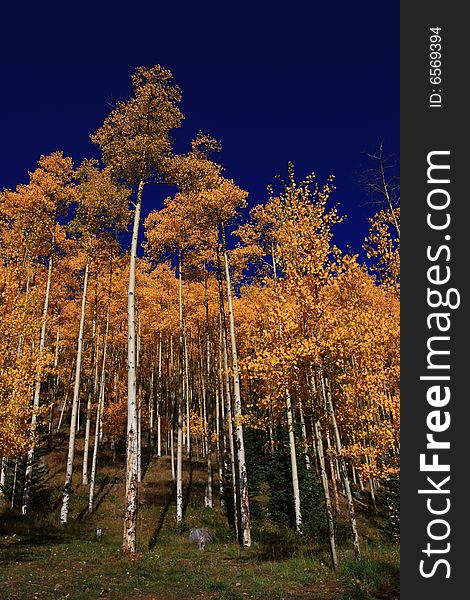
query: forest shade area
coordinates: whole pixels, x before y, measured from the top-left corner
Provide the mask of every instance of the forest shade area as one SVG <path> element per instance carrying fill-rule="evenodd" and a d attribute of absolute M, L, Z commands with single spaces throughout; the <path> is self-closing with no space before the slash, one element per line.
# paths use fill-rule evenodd
<path fill-rule="evenodd" d="M 41 157 L 28 182 L 0 193 L 0 412 L 1 486 L 10 506 L 26 516 L 34 507 L 35 484 L 41 472 L 42 458 L 60 440 L 67 439 L 59 522 L 67 525 L 71 493 L 77 481 L 89 488 L 88 512 L 93 513 L 100 452 L 125 452 L 122 549 L 135 553 L 139 490 L 143 482 L 142 456 L 170 456 L 176 521 L 184 521 L 183 470 L 190 460 L 204 460 L 207 476 L 205 507 L 221 506 L 241 547 L 250 547 L 257 509 L 260 469 L 265 468 L 269 482 L 269 515 L 280 515 L 299 536 L 317 535 L 322 528 L 336 568 L 336 519 L 345 506 L 355 557 L 361 557 L 361 536 L 356 519 L 357 502 L 367 502 L 377 512 L 377 498 L 399 475 L 399 211 L 397 187 L 388 177 L 382 153 L 375 156 L 368 185 L 378 203 L 364 247 L 368 257 L 366 265 L 351 251 L 345 253 L 335 245 L 334 229 L 344 218 L 334 200 L 334 176 L 320 182 L 313 174 L 299 180 L 292 165 L 268 190 L 266 201 L 248 210 L 248 194 L 229 178 L 217 160 L 220 142 L 200 132 L 182 155 L 175 152 L 171 133 L 182 125 L 181 92 L 166 68 L 137 68 L 132 78 L 133 96 L 116 104 L 92 137 L 102 156 L 77 165 L 60 151 Z M 141 211 L 149 185 L 168 184 L 175 192 L 142 222 Z M 120 243 L 126 230 L 132 232 L 129 247 Z M 84 459 L 77 465 L 77 443 Z"/>

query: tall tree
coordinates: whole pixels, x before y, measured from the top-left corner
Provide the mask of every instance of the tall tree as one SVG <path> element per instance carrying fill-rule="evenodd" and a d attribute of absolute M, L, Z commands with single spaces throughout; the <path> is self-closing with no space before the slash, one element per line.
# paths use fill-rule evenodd
<path fill-rule="evenodd" d="M 136 280 L 136 261 L 143 189 L 146 183 L 162 181 L 165 177 L 171 152 L 170 130 L 179 127 L 183 117 L 178 107 L 181 97 L 180 89 L 173 84 L 171 71 L 157 65 L 152 68 L 138 67 L 132 77 L 134 96 L 126 102 L 119 102 L 92 137 L 102 150 L 104 162 L 109 166 L 115 176 L 136 190 L 136 196 L 131 244 L 128 293 L 128 354 L 127 358 L 128 380 L 128 405 L 125 516 L 124 520 L 123 551 L 132 553 L 136 552 L 136 530 L 138 499 L 138 436 L 136 366 L 135 284 Z"/>
<path fill-rule="evenodd" d="M 73 168 L 72 159 L 63 156 L 62 152 L 55 152 L 49 156 L 42 156 L 38 162 L 38 168 L 30 174 L 30 183 L 23 191 L 32 195 L 32 206 L 34 213 L 38 214 L 46 233 L 46 245 L 47 275 L 39 340 L 39 355 L 43 354 L 46 342 L 47 321 L 48 315 L 54 257 L 56 253 L 60 229 L 57 219 L 66 209 L 68 205 L 74 198 L 75 189 L 72 182 Z M 33 401 L 33 413 L 31 423 L 31 445 L 28 453 L 23 492 L 22 513 L 26 515 L 28 508 L 34 460 L 34 450 L 36 442 L 36 432 L 42 379 L 43 373 L 40 366 L 36 374 Z"/>
<path fill-rule="evenodd" d="M 77 211 L 74 219 L 70 225 L 70 230 L 75 234 L 77 241 L 84 256 L 84 270 L 79 329 L 78 333 L 71 417 L 69 435 L 69 444 L 60 518 L 62 524 L 67 523 L 71 490 L 79 400 L 87 297 L 90 268 L 98 253 L 108 244 L 113 243 L 108 234 L 109 230 L 116 232 L 123 228 L 127 223 L 127 205 L 129 193 L 126 189 L 114 183 L 109 169 L 99 171 L 96 161 L 90 161 L 86 160 L 78 170 L 77 175 L 78 180 L 77 193 Z M 86 483 L 89 430 L 90 408 L 87 409 L 87 416 L 84 459 L 84 478 Z"/>

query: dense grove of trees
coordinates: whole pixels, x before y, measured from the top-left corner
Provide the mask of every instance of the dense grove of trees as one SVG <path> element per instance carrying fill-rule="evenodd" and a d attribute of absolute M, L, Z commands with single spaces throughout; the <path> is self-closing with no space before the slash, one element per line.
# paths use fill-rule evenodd
<path fill-rule="evenodd" d="M 232 506 L 234 534 L 242 546 L 250 546 L 250 462 L 247 432 L 255 433 L 269 456 L 288 450 L 295 529 L 302 535 L 311 508 L 302 496 L 300 471 L 308 473 L 321 487 L 333 561 L 336 565 L 335 524 L 342 494 L 347 501 L 356 557 L 360 557 L 360 534 L 357 530 L 352 487 L 367 490 L 372 500 L 386 477 L 399 471 L 399 209 L 397 199 L 389 190 L 381 156 L 382 182 L 376 181 L 385 198 L 371 222 L 365 245 L 371 263 L 365 267 L 353 253 L 344 254 L 334 243 L 334 228 L 343 218 L 332 200 L 334 177 L 320 183 L 313 175 L 299 181 L 290 165 L 285 179 L 270 188 L 267 201 L 252 208 L 247 217 L 240 219 L 248 196 L 216 161 L 220 143 L 200 132 L 186 154 L 175 154 L 170 133 L 181 124 L 180 91 L 168 70 L 159 66 L 135 70 L 131 99 L 118 103 L 91 138 L 101 151 L 102 161 L 88 160 L 77 166 L 59 151 L 40 158 L 27 183 L 0 194 L 0 339 L 0 451 L 3 483 L 8 465 L 25 465 L 24 483 L 19 491 L 23 515 L 28 513 L 40 439 L 53 444 L 57 431 L 68 431 L 69 439 L 60 521 L 66 525 L 73 477 L 89 487 L 89 509 L 91 513 L 100 447 L 125 441 L 127 450 L 123 551 L 135 552 L 142 449 L 146 446 L 154 456 L 171 455 L 177 520 L 183 520 L 183 457 L 199 456 L 207 461 L 206 507 L 217 502 Z M 141 224 L 141 210 L 147 186 L 160 183 L 170 184 L 175 192 Z M 77 432 L 84 440 L 82 473 L 73 472 Z M 120 247 L 118 235 L 132 225 L 131 248 Z"/>

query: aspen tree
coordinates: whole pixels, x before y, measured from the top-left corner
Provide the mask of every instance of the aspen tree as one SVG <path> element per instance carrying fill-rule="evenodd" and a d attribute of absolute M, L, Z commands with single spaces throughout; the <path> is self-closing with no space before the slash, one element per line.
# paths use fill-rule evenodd
<path fill-rule="evenodd" d="M 229 335 L 230 339 L 232 379 L 233 383 L 233 406 L 236 464 L 238 483 L 240 518 L 239 541 L 243 547 L 251 546 L 250 512 L 249 507 L 248 481 L 243 433 L 240 379 L 233 307 L 233 294 L 226 235 L 227 224 L 236 216 L 238 210 L 245 205 L 247 193 L 241 189 L 231 180 L 218 176 L 211 186 L 197 194 L 198 220 L 203 223 L 208 232 L 212 230 L 216 236 L 218 248 L 220 238 L 220 250 L 222 257 L 222 268 L 228 307 Z"/>
<path fill-rule="evenodd" d="M 205 302 L 206 322 L 206 374 L 207 378 L 206 395 L 205 403 L 206 407 L 206 427 L 207 461 L 207 481 L 205 497 L 205 506 L 209 508 L 213 508 L 213 492 L 212 488 L 213 484 L 212 463 L 212 396 L 210 372 L 210 340 L 208 326 L 209 328 L 209 313 L 208 300 L 206 296 Z"/>
<path fill-rule="evenodd" d="M 111 308 L 113 264 L 111 253 L 110 258 L 110 274 L 108 288 L 108 297 L 106 313 L 106 320 L 103 344 L 100 381 L 97 407 L 96 412 L 93 452 L 90 477 L 89 499 L 88 510 L 90 514 L 93 510 L 94 494 L 94 490 L 97 466 L 99 443 L 99 437 L 102 412 L 106 390 L 106 364 L 108 348 L 108 342 L 110 315 Z"/>
<path fill-rule="evenodd" d="M 157 456 L 161 458 L 161 447 L 162 449 L 161 440 L 162 435 L 161 428 L 161 414 L 160 414 L 162 402 L 162 338 L 162 334 L 160 331 L 159 340 L 158 367 L 158 386 L 157 409 Z"/>
<path fill-rule="evenodd" d="M 92 351 L 90 363 L 90 370 L 88 386 L 86 393 L 87 398 L 86 417 L 84 441 L 84 446 L 82 472 L 82 485 L 88 485 L 88 462 L 91 422 L 91 414 L 92 400 L 96 398 L 96 394 L 98 381 L 98 347 L 100 339 L 99 338 L 99 326 L 97 332 L 96 317 L 96 286 L 95 288 L 95 305 L 92 329 Z"/>
<path fill-rule="evenodd" d="M 154 446 L 155 442 L 154 437 L 154 422 L 155 400 L 155 377 L 154 358 L 152 353 L 150 358 L 151 364 L 150 382 L 149 399 L 149 441 L 150 449 L 152 456 L 154 453 Z"/>
<path fill-rule="evenodd" d="M 233 407 L 228 362 L 227 341 L 227 337 L 224 308 L 222 287 L 220 281 L 220 292 L 221 296 L 220 309 L 220 326 L 221 348 L 221 354 L 223 358 L 223 378 L 225 385 L 224 389 L 225 393 L 229 446 L 231 462 L 231 466 L 233 495 L 234 524 L 236 538 L 239 539 L 239 514 L 240 510 L 239 493 L 238 463 L 236 453 L 233 420 Z"/>
<path fill-rule="evenodd" d="M 83 242 L 85 257 L 85 264 L 79 328 L 75 366 L 75 370 L 69 438 L 65 480 L 63 492 L 60 519 L 61 524 L 67 524 L 74 461 L 76 429 L 79 406 L 81 377 L 88 285 L 91 264 L 97 251 L 97 244 L 100 234 L 104 235 L 106 228 L 121 229 L 125 221 L 125 207 L 127 203 L 128 193 L 126 189 L 114 184 L 111 178 L 111 173 L 109 169 L 101 171 L 96 167 L 96 161 L 85 161 L 76 173 L 79 180 L 77 188 L 78 205 L 76 217 L 71 223 L 70 228 Z"/>
<path fill-rule="evenodd" d="M 100 146 L 105 163 L 110 166 L 115 176 L 124 180 L 128 185 L 137 186 L 130 255 L 128 294 L 128 353 L 127 357 L 128 377 L 128 408 L 127 431 L 126 491 L 123 541 L 122 550 L 133 554 L 136 550 L 136 529 L 138 502 L 137 461 L 137 424 L 135 348 L 136 344 L 135 325 L 135 294 L 136 260 L 143 190 L 146 183 L 163 180 L 165 175 L 171 151 L 170 131 L 180 125 L 182 115 L 178 107 L 181 97 L 180 89 L 173 84 L 171 72 L 157 65 L 152 68 L 138 67 L 132 77 L 134 95 L 128 102 L 119 102 L 114 110 L 109 114 L 101 128 L 92 136 L 92 140 Z"/>
<path fill-rule="evenodd" d="M 370 226 L 369 233 L 365 240 L 363 246 L 367 253 L 367 258 L 372 259 L 371 272 L 376 275 L 378 283 L 391 289 L 398 295 L 400 291 L 400 237 L 399 233 L 400 213 L 400 207 L 396 207 L 393 211 L 385 209 L 380 210 L 373 217 L 369 219 Z"/>
<path fill-rule="evenodd" d="M 182 283 L 182 273 L 181 250 L 178 259 L 178 282 L 179 304 L 179 388 L 177 400 L 177 448 L 176 491 L 176 521 L 181 522 L 183 518 L 183 495 L 182 472 L 183 444 L 183 411 L 184 389 L 184 347 L 183 314 Z"/>
<path fill-rule="evenodd" d="M 261 370 L 272 388 L 277 389 L 277 394 L 284 397 L 291 462 L 291 470 L 296 530 L 301 531 L 301 505 L 297 469 L 296 445 L 293 427 L 293 410 L 288 378 L 292 368 L 305 360 L 312 351 L 318 359 L 319 349 L 315 339 L 302 340 L 299 344 L 299 315 L 306 320 L 310 319 L 315 323 L 321 314 L 321 308 L 318 301 L 321 288 L 336 271 L 339 252 L 331 243 L 331 226 L 341 220 L 335 208 L 328 210 L 325 205 L 333 188 L 332 178 L 321 188 L 312 174 L 298 184 L 295 179 L 293 167 L 289 165 L 289 180 L 282 183 L 280 194 L 275 195 L 273 188 L 269 188 L 270 197 L 267 203 L 252 210 L 252 221 L 238 230 L 246 249 L 255 264 L 260 264 L 262 273 L 269 273 L 264 281 L 268 284 L 272 282 L 275 297 L 266 285 L 264 303 L 270 302 L 272 324 L 263 337 L 263 348 L 266 354 L 249 360 L 250 369 Z M 272 399 L 266 398 L 267 409 L 272 410 Z M 300 433 L 306 437 L 304 422 Z M 308 328 L 304 327 L 304 332 L 308 334 Z M 273 387 L 273 379 L 277 385 Z"/>
<path fill-rule="evenodd" d="M 29 186 L 35 198 L 35 203 L 43 211 L 41 217 L 45 218 L 49 232 L 49 243 L 47 280 L 44 298 L 43 310 L 39 344 L 39 352 L 40 356 L 44 353 L 46 338 L 46 333 L 54 257 L 58 232 L 57 218 L 74 198 L 74 191 L 72 181 L 72 160 L 63 156 L 62 152 L 56 152 L 48 156 L 42 156 L 38 162 L 39 167 L 30 175 L 30 182 Z M 31 423 L 31 445 L 28 452 L 24 483 L 22 506 L 22 514 L 26 514 L 28 509 L 34 459 L 34 449 L 36 442 L 36 433 L 42 378 L 43 374 L 41 367 L 37 372 L 35 382 L 33 404 L 33 413 Z"/>
<path fill-rule="evenodd" d="M 187 423 L 186 430 L 186 448 L 190 454 L 190 438 L 188 378 L 188 361 L 183 313 L 183 284 L 182 271 L 184 256 L 200 243 L 201 238 L 194 235 L 194 218 L 191 204 L 195 193 L 206 188 L 218 173 L 219 167 L 207 159 L 205 146 L 214 147 L 215 141 L 211 138 L 199 134 L 192 144 L 192 149 L 188 154 L 174 157 L 169 164 L 169 171 L 180 191 L 172 198 L 166 198 L 164 210 L 151 213 L 145 222 L 149 249 L 154 256 L 170 255 L 177 256 L 178 274 L 179 334 L 179 379 L 176 409 L 177 429 L 176 478 L 176 521 L 181 521 L 183 517 L 182 459 L 184 414 L 184 405 L 186 404 Z"/>
<path fill-rule="evenodd" d="M 146 230 L 149 246 L 157 255 L 167 252 L 177 253 L 178 277 L 178 310 L 179 317 L 178 324 L 179 328 L 178 363 L 178 388 L 176 404 L 177 444 L 176 451 L 176 519 L 179 523 L 183 518 L 183 497 L 182 474 L 183 448 L 183 429 L 185 389 L 185 344 L 183 310 L 183 278 L 182 274 L 183 260 L 183 253 L 189 242 L 189 232 L 185 220 L 184 205 L 177 201 L 168 199 L 166 203 L 166 208 L 157 213 L 151 213 L 146 221 Z M 189 440 L 189 427 L 187 433 Z"/>
<path fill-rule="evenodd" d="M 228 309 L 228 313 L 232 361 L 234 400 L 235 433 L 240 497 L 240 511 L 241 543 L 243 547 L 251 547 L 250 513 L 248 489 L 248 480 L 244 445 L 243 426 L 241 422 L 242 406 L 241 407 L 240 373 L 238 363 L 237 345 L 235 333 L 235 328 L 232 297 L 232 288 L 224 228 L 222 226 L 222 249 L 224 264 Z"/>
<path fill-rule="evenodd" d="M 322 483 L 324 492 L 328 523 L 330 547 L 333 567 L 335 571 L 338 565 L 336 548 L 335 533 L 334 521 L 327 476 L 324 456 L 320 421 L 319 423 L 318 419 L 315 423 L 315 437 L 318 450 Z"/>
<path fill-rule="evenodd" d="M 326 392 L 328 410 L 332 421 L 335 438 L 338 461 L 341 473 L 345 487 L 348 504 L 348 508 L 350 516 L 354 550 L 355 556 L 357 560 L 360 560 L 361 554 L 359 540 L 355 515 L 353 499 L 350 487 L 349 478 L 346 466 L 342 452 L 342 444 L 333 404 L 329 388 Z M 323 375 L 320 374 L 323 389 L 325 386 Z"/>
<path fill-rule="evenodd" d="M 77 357 L 75 365 L 75 375 L 70 426 L 69 437 L 69 443 L 67 459 L 65 482 L 62 497 L 62 505 L 60 515 L 60 520 L 61 524 L 66 524 L 68 519 L 68 514 L 71 490 L 71 485 L 73 466 L 77 417 L 80 386 L 80 379 L 85 317 L 85 310 L 88 286 L 89 268 L 89 262 L 87 259 L 85 269 L 81 307 L 81 312 L 79 330 L 77 345 Z"/>

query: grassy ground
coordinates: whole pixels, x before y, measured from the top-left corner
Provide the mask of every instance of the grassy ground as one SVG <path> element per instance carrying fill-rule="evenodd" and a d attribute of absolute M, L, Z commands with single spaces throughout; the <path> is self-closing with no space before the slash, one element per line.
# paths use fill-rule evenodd
<path fill-rule="evenodd" d="M 0 517 L 0 598 L 10 600 L 49 599 L 170 600 L 194 598 L 200 600 L 288 600 L 339 600 L 398 599 L 398 549 L 381 541 L 369 517 L 360 516 L 364 559 L 359 565 L 354 561 L 350 547 L 346 544 L 340 548 L 341 571 L 336 575 L 330 570 L 327 548 L 299 541 L 296 536 L 255 538 L 252 549 L 242 550 L 233 541 L 232 533 L 220 508 L 208 509 L 202 507 L 205 467 L 203 462 L 193 461 L 192 476 L 185 481 L 186 511 L 184 525 L 176 526 L 174 516 L 174 493 L 172 487 L 169 459 L 165 457 L 150 460 L 143 479 L 138 522 L 138 554 L 131 558 L 121 554 L 123 499 L 123 465 L 107 463 L 100 468 L 94 514 L 87 515 L 88 489 L 76 483 L 81 479 L 81 469 L 78 461 L 69 522 L 65 529 L 57 526 L 65 456 L 65 447 L 46 456 L 49 469 L 46 484 L 51 498 L 36 513 L 24 518 L 5 507 Z M 207 526 L 213 538 L 202 553 L 188 539 L 189 528 Z M 95 531 L 99 527 L 103 532 L 102 541 L 95 541 Z"/>

